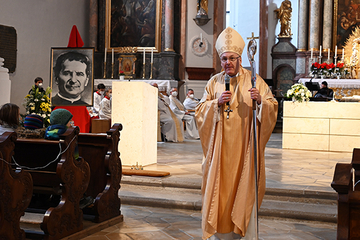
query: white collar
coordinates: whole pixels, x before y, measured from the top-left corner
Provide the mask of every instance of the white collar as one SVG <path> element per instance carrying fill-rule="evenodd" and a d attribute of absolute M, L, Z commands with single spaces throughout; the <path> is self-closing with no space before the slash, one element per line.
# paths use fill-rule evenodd
<path fill-rule="evenodd" d="M 63 96 L 59 93 L 58 94 L 59 97 L 72 103 L 73 103 L 81 99 L 81 98 L 80 94 L 77 98 L 73 99 L 70 99 Z"/>

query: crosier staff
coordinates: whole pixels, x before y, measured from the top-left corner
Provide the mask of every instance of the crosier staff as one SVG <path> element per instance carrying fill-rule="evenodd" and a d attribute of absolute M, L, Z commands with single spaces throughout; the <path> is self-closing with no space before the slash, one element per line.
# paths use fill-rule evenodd
<path fill-rule="evenodd" d="M 257 152 L 257 130 L 256 125 L 257 127 L 256 120 L 256 100 L 254 99 L 252 103 L 253 117 L 253 128 L 254 150 L 254 160 L 255 192 L 255 209 L 254 213 L 255 223 L 255 239 L 258 240 L 258 176 L 257 169 L 258 171 Z M 255 53 L 256 55 L 257 48 L 257 44 L 255 40 L 259 38 L 260 37 L 254 37 L 254 33 L 252 31 L 252 37 L 246 39 L 250 39 L 247 50 L 248 58 L 250 62 L 251 66 L 251 78 L 252 88 L 256 88 L 256 67 L 254 57 Z"/>

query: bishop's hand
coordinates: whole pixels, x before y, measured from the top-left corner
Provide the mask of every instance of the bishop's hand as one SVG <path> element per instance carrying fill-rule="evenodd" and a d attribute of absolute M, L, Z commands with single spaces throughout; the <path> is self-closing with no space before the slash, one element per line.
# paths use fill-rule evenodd
<path fill-rule="evenodd" d="M 231 99 L 231 95 L 232 95 L 231 91 L 224 91 L 221 95 L 219 99 L 218 100 L 218 106 L 220 106 L 230 101 Z"/>

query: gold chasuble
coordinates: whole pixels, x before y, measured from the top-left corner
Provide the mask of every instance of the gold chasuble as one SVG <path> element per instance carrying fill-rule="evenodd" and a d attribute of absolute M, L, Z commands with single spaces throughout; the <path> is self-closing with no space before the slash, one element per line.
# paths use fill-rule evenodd
<path fill-rule="evenodd" d="M 240 67 L 239 75 L 230 79 L 230 89 L 232 93 L 230 107 L 233 111 L 227 120 L 225 111 L 227 105 L 218 106 L 218 99 L 225 90 L 224 72 L 217 74 L 208 81 L 203 98 L 196 109 L 196 119 L 204 155 L 202 190 L 202 219 L 203 239 L 207 239 L 215 233 L 225 233 L 234 232 L 244 237 L 247 229 L 255 200 L 255 190 L 253 148 L 252 100 L 250 96 L 251 82 L 251 72 Z M 264 153 L 266 144 L 270 137 L 276 122 L 278 105 L 268 86 L 261 77 L 257 76 L 256 88 L 259 90 L 262 100 L 261 106 L 257 106 L 258 171 L 258 198 L 260 207 L 265 191 L 265 168 Z"/>

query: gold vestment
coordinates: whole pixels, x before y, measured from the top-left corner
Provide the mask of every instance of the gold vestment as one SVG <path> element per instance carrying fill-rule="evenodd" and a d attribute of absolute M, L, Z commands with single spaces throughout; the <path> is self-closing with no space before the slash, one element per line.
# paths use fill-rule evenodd
<path fill-rule="evenodd" d="M 251 89 L 251 72 L 240 67 L 240 75 L 230 79 L 230 89 L 232 95 L 229 107 L 233 110 L 228 120 L 224 111 L 227 105 L 218 106 L 218 99 L 225 90 L 224 72 L 219 73 L 209 80 L 205 89 L 204 97 L 196 108 L 196 119 L 204 155 L 202 190 L 202 219 L 203 239 L 207 239 L 217 232 L 222 233 L 234 232 L 244 236 L 249 222 L 255 199 L 255 187 L 253 153 L 253 127 L 252 118 L 253 112 L 249 89 Z M 264 152 L 266 144 L 270 137 L 276 122 L 278 105 L 268 86 L 261 77 L 257 76 L 256 88 L 260 91 L 262 100 L 261 109 L 257 118 L 258 164 L 258 198 L 260 207 L 265 191 L 265 169 Z"/>

